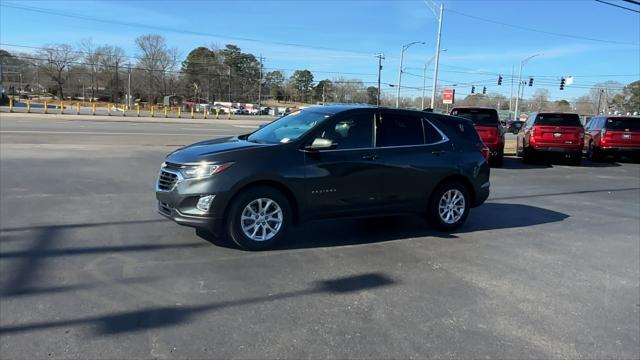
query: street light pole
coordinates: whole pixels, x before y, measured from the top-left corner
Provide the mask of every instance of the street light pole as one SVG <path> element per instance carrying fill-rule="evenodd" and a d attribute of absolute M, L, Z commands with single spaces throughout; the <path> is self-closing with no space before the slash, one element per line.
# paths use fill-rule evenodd
<path fill-rule="evenodd" d="M 261 54 L 260 55 L 260 80 L 259 85 L 258 104 L 258 116 L 262 115 L 261 114 L 261 96 L 263 77 L 263 62 L 264 60 Z"/>
<path fill-rule="evenodd" d="M 399 66 L 399 70 L 397 86 L 396 106 L 396 108 L 399 108 L 400 96 L 400 89 L 402 73 L 403 62 L 403 58 L 405 47 L 404 45 L 401 49 L 401 54 Z"/>
<path fill-rule="evenodd" d="M 423 75 L 423 83 L 422 92 L 421 109 L 425 109 L 424 105 L 425 101 L 425 97 L 426 79 L 426 73 L 429 62 L 426 62 L 424 66 Z"/>
<path fill-rule="evenodd" d="M 397 86 L 396 108 L 399 108 L 400 102 L 400 97 L 401 81 L 403 70 L 403 61 L 404 51 L 408 49 L 411 46 L 415 44 L 425 44 L 425 42 L 420 42 L 416 41 L 402 46 L 401 51 L 400 61 L 399 68 L 399 72 Z"/>
<path fill-rule="evenodd" d="M 520 86 L 522 86 L 521 81 L 522 71 L 524 66 L 528 61 L 537 56 L 542 55 L 540 54 L 535 54 L 521 61 L 519 73 L 518 84 L 518 93 L 516 98 L 515 109 L 515 113 L 514 120 L 518 120 L 519 110 Z"/>
<path fill-rule="evenodd" d="M 514 67 L 512 64 L 511 81 L 510 97 L 509 102 L 509 120 L 511 120 L 512 112 L 512 105 L 513 93 L 514 75 Z"/>
<path fill-rule="evenodd" d="M 443 3 L 441 3 L 440 8 L 440 12 L 438 22 L 438 30 L 435 60 L 434 75 L 433 80 L 431 102 L 430 106 L 433 110 L 435 107 L 435 98 L 437 86 L 438 71 L 439 67 L 440 51 L 440 47 L 442 27 L 444 7 Z"/>

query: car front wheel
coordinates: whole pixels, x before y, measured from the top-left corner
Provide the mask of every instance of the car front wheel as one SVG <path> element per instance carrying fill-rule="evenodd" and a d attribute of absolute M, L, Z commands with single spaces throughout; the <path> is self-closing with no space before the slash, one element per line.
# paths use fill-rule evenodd
<path fill-rule="evenodd" d="M 453 181 L 444 184 L 438 187 L 433 194 L 429 203 L 428 214 L 429 219 L 439 230 L 450 231 L 459 228 L 465 221 L 469 213 L 470 207 L 470 200 L 469 193 L 465 185 L 457 181 Z"/>
<path fill-rule="evenodd" d="M 240 247 L 247 250 L 263 250 L 273 246 L 284 237 L 291 222 L 291 212 L 289 204 L 285 196 L 275 189 L 268 187 L 255 187 L 244 191 L 235 198 L 231 204 L 227 226 L 227 232 L 230 238 Z"/>

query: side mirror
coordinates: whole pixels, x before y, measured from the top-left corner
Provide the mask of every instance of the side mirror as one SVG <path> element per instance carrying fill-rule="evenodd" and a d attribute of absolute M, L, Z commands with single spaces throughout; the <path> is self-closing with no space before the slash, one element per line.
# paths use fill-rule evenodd
<path fill-rule="evenodd" d="M 260 124 L 258 127 L 258 129 L 260 129 L 264 128 L 267 124 Z"/>
<path fill-rule="evenodd" d="M 313 142 L 305 147 L 305 150 L 309 151 L 313 151 L 326 150 L 334 148 L 336 145 L 331 140 L 322 138 L 315 138 Z"/>

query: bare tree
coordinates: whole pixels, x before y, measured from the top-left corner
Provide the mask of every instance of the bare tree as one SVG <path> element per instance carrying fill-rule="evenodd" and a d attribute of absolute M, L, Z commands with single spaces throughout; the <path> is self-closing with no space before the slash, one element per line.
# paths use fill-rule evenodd
<path fill-rule="evenodd" d="M 68 68 L 79 58 L 77 53 L 69 44 L 57 44 L 55 45 L 47 45 L 38 51 L 38 56 L 43 59 L 42 70 L 56 83 L 57 89 L 57 94 L 59 99 L 63 99 L 63 87 L 68 77 Z"/>
<path fill-rule="evenodd" d="M 138 67 L 145 69 L 148 85 L 148 103 L 153 103 L 156 95 L 167 95 L 169 91 L 175 89 L 177 82 L 172 73 L 175 69 L 179 58 L 177 49 L 173 48 L 168 48 L 165 38 L 160 35 L 154 34 L 148 34 L 136 38 L 135 42 L 140 54 L 138 58 Z"/>
<path fill-rule="evenodd" d="M 122 48 L 114 46 L 108 46 L 101 46 L 96 49 L 96 59 L 105 77 L 107 83 L 110 89 L 112 101 L 117 103 L 120 89 L 119 70 L 125 59 L 125 53 Z"/>
<path fill-rule="evenodd" d="M 88 38 L 80 40 L 79 47 L 82 52 L 83 59 L 86 64 L 90 77 L 90 84 L 91 96 L 92 102 L 95 97 L 95 93 L 97 85 L 96 82 L 96 71 L 99 60 L 99 55 L 95 46 L 91 38 Z"/>

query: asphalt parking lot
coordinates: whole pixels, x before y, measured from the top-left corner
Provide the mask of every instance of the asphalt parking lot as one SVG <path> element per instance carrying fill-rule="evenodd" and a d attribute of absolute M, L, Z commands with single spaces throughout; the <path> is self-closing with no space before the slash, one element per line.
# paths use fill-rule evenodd
<path fill-rule="evenodd" d="M 154 182 L 163 156 L 178 146 L 211 137 L 244 133 L 256 126 L 256 122 L 215 122 L 211 124 L 74 121 L 0 114 L 0 357 L 5 358 L 537 358 L 640 358 L 640 163 L 585 163 L 580 167 L 557 164 L 524 164 L 517 158 L 506 158 L 504 168 L 492 170 L 492 195 L 485 205 L 473 210 L 465 226 L 451 235 L 439 234 L 414 217 L 313 222 L 293 231 L 291 241 L 270 252 L 243 252 L 224 242 L 212 242 L 155 214 Z"/>

